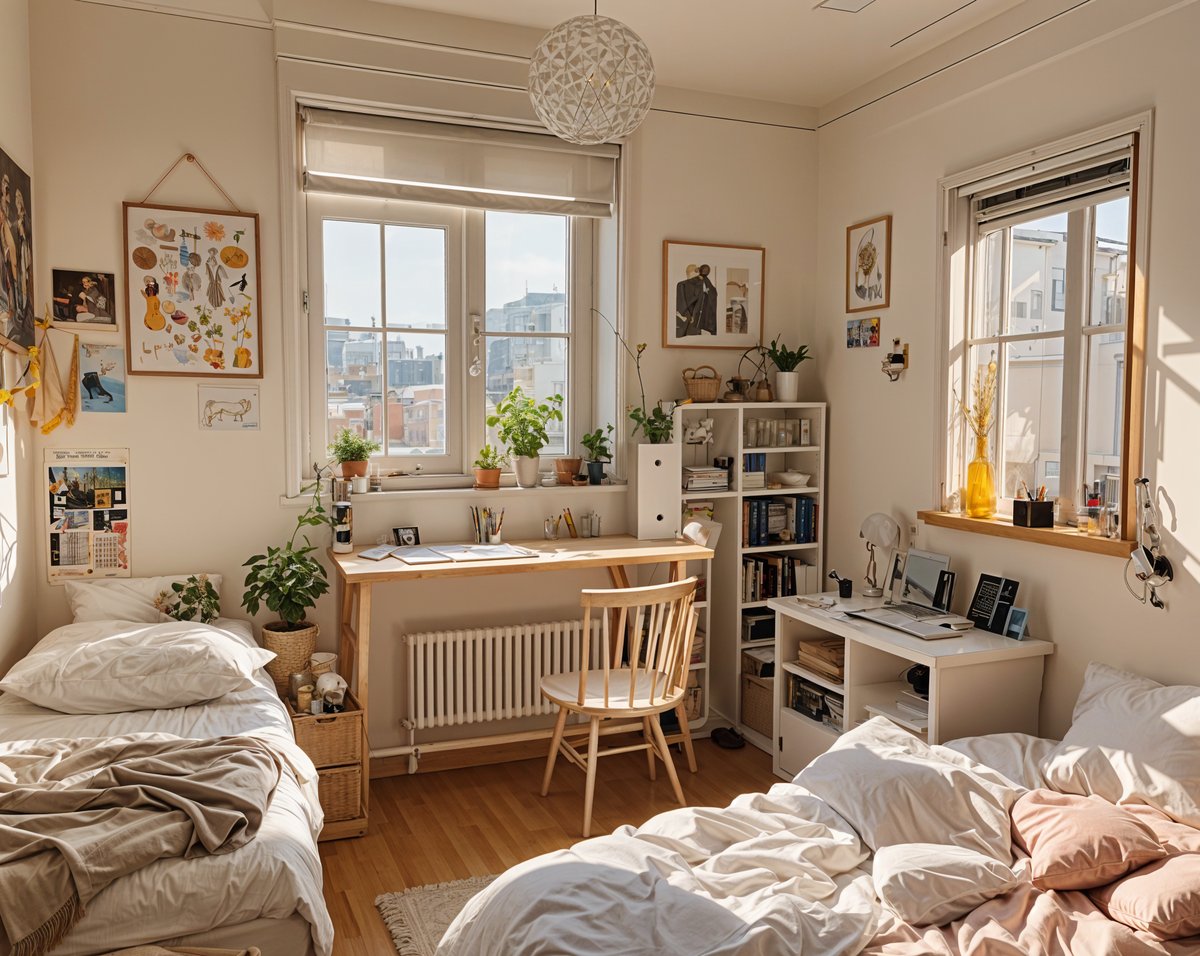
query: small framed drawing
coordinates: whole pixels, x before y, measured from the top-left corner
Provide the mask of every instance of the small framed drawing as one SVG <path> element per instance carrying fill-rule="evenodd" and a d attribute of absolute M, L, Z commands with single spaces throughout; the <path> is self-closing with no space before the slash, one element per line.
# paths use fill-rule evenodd
<path fill-rule="evenodd" d="M 110 273 L 57 269 L 52 269 L 52 322 L 56 327 L 102 331 L 115 331 L 117 327 L 116 318 L 115 275 Z"/>
<path fill-rule="evenodd" d="M 890 269 L 892 216 L 885 216 L 848 226 L 846 232 L 846 312 L 851 313 L 887 308 L 890 301 Z"/>
<path fill-rule="evenodd" d="M 134 375 L 174 375 L 253 379 L 262 377 L 260 256 L 257 214 L 126 202 L 124 206 L 125 308 L 129 374 Z"/>
<path fill-rule="evenodd" d="M 410 527 L 397 527 L 393 528 L 393 536 L 395 545 L 402 547 L 420 545 L 419 527 L 412 526 Z"/>
<path fill-rule="evenodd" d="M 765 286 L 765 249 L 761 247 L 733 246 L 710 243 L 663 240 L 663 347 L 744 349 L 761 344 L 764 318 Z"/>
<path fill-rule="evenodd" d="M 1003 633 L 1007 637 L 1017 640 L 1023 640 L 1026 636 L 1028 612 L 1026 608 L 1011 607 L 1008 613 Z"/>

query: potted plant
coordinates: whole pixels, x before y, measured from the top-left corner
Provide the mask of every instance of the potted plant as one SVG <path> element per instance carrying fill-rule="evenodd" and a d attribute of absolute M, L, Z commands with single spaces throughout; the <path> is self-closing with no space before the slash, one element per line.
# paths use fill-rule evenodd
<path fill-rule="evenodd" d="M 612 461 L 612 451 L 609 441 L 609 437 L 613 431 L 613 424 L 608 424 L 603 428 L 598 428 L 592 432 L 586 433 L 581 437 L 580 441 L 589 454 L 587 460 L 589 484 L 594 485 L 601 485 L 605 475 L 604 471 L 606 463 Z"/>
<path fill-rule="evenodd" d="M 475 482 L 474 487 L 478 489 L 499 489 L 501 470 L 509 460 L 507 454 L 485 442 L 479 452 L 473 464 Z"/>
<path fill-rule="evenodd" d="M 495 413 L 487 417 L 487 427 L 496 427 L 498 437 L 512 455 L 517 484 L 523 488 L 532 488 L 538 485 L 538 457 L 541 450 L 548 442 L 547 423 L 552 420 L 562 421 L 562 396 L 557 394 L 541 402 L 525 394 L 518 384 L 497 404 Z"/>
<path fill-rule="evenodd" d="M 325 569 L 313 553 L 317 549 L 302 532 L 303 528 L 327 526 L 330 522 L 321 503 L 321 477 L 318 473 L 317 481 L 302 492 L 312 492 L 312 501 L 299 517 L 290 538 L 280 547 L 268 547 L 266 553 L 253 555 L 242 565 L 248 568 L 242 605 L 250 615 L 256 615 L 263 604 L 279 618 L 262 626 L 262 645 L 278 656 L 265 666 L 282 697 L 288 691 L 288 675 L 303 670 L 315 649 L 318 626 L 306 621 L 306 613 L 329 588 Z M 303 539 L 303 546 L 297 546 L 297 537 Z"/>
<path fill-rule="evenodd" d="M 651 444 L 666 444 L 671 442 L 673 430 L 673 418 L 671 413 L 664 411 L 659 403 L 647 408 L 645 391 L 641 367 L 641 359 L 647 347 L 647 343 L 639 343 L 635 350 L 630 348 L 624 338 L 601 311 L 593 309 L 595 313 L 601 317 L 613 332 L 621 346 L 634 361 L 639 386 L 640 406 L 629 406 L 627 410 L 628 417 L 634 422 L 633 437 L 640 430 Z"/>
<path fill-rule="evenodd" d="M 342 428 L 328 447 L 332 456 L 339 463 L 342 478 L 366 477 L 370 455 L 381 449 L 381 444 L 347 428 Z"/>
<path fill-rule="evenodd" d="M 775 396 L 777 400 L 785 402 L 797 402 L 799 378 L 797 368 L 804 361 L 810 358 L 807 345 L 800 345 L 796 350 L 792 350 L 782 343 L 777 335 L 770 343 L 766 350 L 767 355 L 777 370 L 775 377 Z"/>

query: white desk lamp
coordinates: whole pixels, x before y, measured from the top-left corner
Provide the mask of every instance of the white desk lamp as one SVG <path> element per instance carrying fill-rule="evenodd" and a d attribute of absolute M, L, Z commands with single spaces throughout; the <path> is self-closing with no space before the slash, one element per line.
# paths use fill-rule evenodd
<path fill-rule="evenodd" d="M 869 558 L 865 576 L 866 587 L 861 594 L 867 597 L 879 597 L 883 595 L 883 589 L 877 583 L 876 549 L 893 550 L 898 547 L 900 539 L 900 527 L 894 519 L 884 513 L 873 513 L 865 519 L 860 529 L 860 538 L 865 539 Z"/>

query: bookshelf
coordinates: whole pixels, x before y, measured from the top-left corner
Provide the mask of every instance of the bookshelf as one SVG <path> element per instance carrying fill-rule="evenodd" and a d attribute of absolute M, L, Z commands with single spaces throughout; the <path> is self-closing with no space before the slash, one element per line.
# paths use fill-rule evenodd
<path fill-rule="evenodd" d="M 681 489 L 681 507 L 685 513 L 706 504 L 722 529 L 709 570 L 707 600 L 701 622 L 707 636 L 705 678 L 706 709 L 736 727 L 754 746 L 771 753 L 771 727 L 760 722 L 758 730 L 743 721 L 743 650 L 774 647 L 774 613 L 767 606 L 771 597 L 822 590 L 824 559 L 824 489 L 827 409 L 824 403 L 747 403 L 698 403 L 677 407 L 674 435 L 681 448 L 682 465 L 681 486 L 689 467 L 711 466 L 716 458 L 730 458 L 729 488 Z M 811 475 L 807 485 L 769 487 L 771 475 L 788 470 Z M 685 433 L 705 419 L 712 419 L 711 443 L 688 444 Z M 744 638 L 743 619 L 748 615 L 757 623 L 753 641 Z M 797 513 L 806 508 L 802 534 L 797 535 Z M 791 532 L 793 540 L 781 540 L 780 529 Z"/>

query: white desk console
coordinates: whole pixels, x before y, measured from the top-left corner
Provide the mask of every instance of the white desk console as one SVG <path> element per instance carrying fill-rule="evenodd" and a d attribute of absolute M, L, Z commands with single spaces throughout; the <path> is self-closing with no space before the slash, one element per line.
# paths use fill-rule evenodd
<path fill-rule="evenodd" d="M 772 599 L 768 605 L 776 614 L 775 646 L 774 771 L 788 780 L 829 747 L 840 733 L 881 712 L 935 745 L 962 736 L 1007 732 L 1037 734 L 1044 659 L 1055 650 L 1051 642 L 1036 640 L 1017 641 L 975 629 L 941 640 L 925 641 L 881 625 L 845 616 L 843 612 L 878 605 L 882 599 L 851 598 L 827 610 L 808 607 L 791 597 Z M 843 718 L 817 721 L 790 706 L 791 674 L 843 699 Z M 845 643 L 844 676 L 840 684 L 796 662 L 800 642 L 841 638 Z M 913 717 L 895 703 L 909 687 L 904 673 L 916 663 L 930 668 L 928 718 Z"/>

